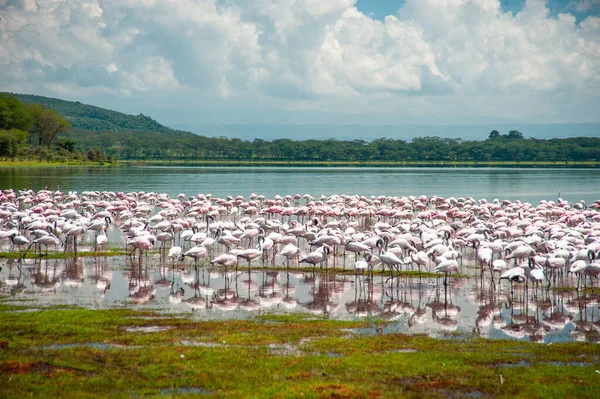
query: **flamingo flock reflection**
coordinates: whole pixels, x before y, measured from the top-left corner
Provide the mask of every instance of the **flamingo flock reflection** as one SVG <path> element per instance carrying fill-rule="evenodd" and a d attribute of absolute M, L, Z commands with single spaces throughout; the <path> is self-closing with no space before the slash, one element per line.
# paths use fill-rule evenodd
<path fill-rule="evenodd" d="M 598 277 L 600 273 L 600 200 L 590 205 L 558 199 L 532 204 L 518 201 L 463 198 L 338 195 L 316 197 L 296 194 L 269 198 L 259 195 L 218 198 L 208 194 L 169 196 L 165 194 L 141 192 L 64 192 L 48 190 L 3 190 L 0 199 L 0 250 L 18 253 L 18 259 L 2 260 L 3 290 L 18 295 L 33 293 L 43 300 L 85 293 L 96 301 L 126 301 L 134 305 L 178 307 L 208 314 L 252 313 L 301 311 L 337 317 L 375 317 L 394 322 L 390 327 L 405 331 L 459 331 L 488 336 L 505 336 L 543 341 L 561 333 L 575 339 L 598 341 Z M 126 257 L 109 257 L 110 251 L 125 246 Z M 117 270 L 126 284 L 114 282 Z M 465 314 L 465 308 L 478 308 Z"/>

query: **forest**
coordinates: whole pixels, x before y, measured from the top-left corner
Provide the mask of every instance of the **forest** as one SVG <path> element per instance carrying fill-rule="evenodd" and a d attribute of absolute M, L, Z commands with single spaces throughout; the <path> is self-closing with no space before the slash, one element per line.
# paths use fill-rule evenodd
<path fill-rule="evenodd" d="M 361 140 L 344 141 L 332 140 L 301 140 L 279 139 L 271 141 L 256 139 L 251 142 L 238 139 L 204 137 L 200 136 L 172 137 L 154 133 L 127 132 L 123 133 L 103 132 L 88 133 L 78 129 L 71 129 L 68 138 L 91 147 L 103 148 L 106 153 L 119 159 L 136 160 L 213 160 L 300 161 L 315 162 L 338 161 L 363 162 L 564 162 L 592 162 L 600 160 L 600 138 L 586 137 L 547 140 L 527 139 L 519 132 L 513 131 L 505 135 L 490 133 L 487 139 L 479 141 L 466 141 L 435 137 L 418 137 L 409 142 L 385 138 L 368 142 Z"/>
<path fill-rule="evenodd" d="M 364 140 L 295 140 L 285 139 L 245 141 L 237 138 L 207 137 L 167 128 L 145 115 L 128 115 L 80 103 L 29 95 L 11 95 L 3 92 L 0 96 L 0 157 L 9 159 L 33 157 L 64 158 L 69 156 L 84 160 L 104 160 L 227 161 L 254 161 L 258 163 L 270 161 L 337 162 L 371 163 L 378 162 L 396 163 L 401 162 L 447 163 L 458 162 L 575 162 L 599 164 L 600 158 L 600 137 L 578 137 L 546 140 L 527 138 L 515 129 L 501 135 L 497 130 L 482 133 L 482 140 L 466 140 L 435 137 L 416 137 L 409 141 L 386 138 L 380 138 L 369 142 Z"/>
<path fill-rule="evenodd" d="M 104 162 L 112 160 L 104 152 L 94 148 L 78 149 L 75 142 L 65 137 L 71 129 L 71 124 L 61 113 L 37 103 L 24 103 L 14 96 L 6 93 L 0 93 L 0 159 L 13 161 L 18 160 L 33 160 L 55 162 Z"/>
<path fill-rule="evenodd" d="M 73 127 L 91 131 L 99 131 L 122 132 L 126 131 L 135 132 L 155 132 L 170 135 L 177 135 L 190 136 L 194 133 L 174 130 L 162 125 L 151 118 L 142 114 L 138 115 L 130 115 L 78 102 L 68 101 L 41 96 L 24 94 L 14 94 L 10 93 L 24 103 L 29 104 L 38 104 L 46 108 L 51 109 L 65 116 Z"/>

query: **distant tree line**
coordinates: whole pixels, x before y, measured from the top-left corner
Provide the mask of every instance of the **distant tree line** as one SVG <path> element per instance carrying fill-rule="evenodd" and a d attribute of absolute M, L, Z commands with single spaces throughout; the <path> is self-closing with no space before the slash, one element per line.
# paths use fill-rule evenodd
<path fill-rule="evenodd" d="M 483 132 L 481 141 L 432 137 L 417 137 L 410 141 L 382 138 L 371 141 L 359 140 L 302 140 L 280 139 L 269 141 L 258 139 L 247 141 L 235 138 L 207 137 L 171 129 L 142 114 L 134 116 L 79 103 L 32 95 L 0 93 L 0 159 L 29 159 L 103 161 L 114 159 L 130 160 L 217 161 L 288 161 L 327 162 L 331 161 L 370 162 L 562 162 L 570 161 L 600 162 L 600 137 L 581 137 L 545 140 L 526 138 L 516 129 L 502 135 L 495 129 L 487 135 Z"/>
<path fill-rule="evenodd" d="M 115 133 L 111 132 L 97 132 L 91 133 L 73 128 L 69 136 L 82 145 L 101 148 L 108 154 L 120 159 L 139 160 L 251 160 L 263 161 L 280 160 L 319 162 L 338 161 L 376 162 L 381 161 L 395 162 L 410 161 L 422 161 L 426 162 L 453 161 L 488 162 L 499 161 L 548 161 L 552 162 L 571 161 L 600 161 L 600 138 L 588 137 L 543 140 L 537 139 L 525 139 L 522 133 L 514 130 L 505 135 L 492 131 L 486 139 L 481 141 L 472 141 L 435 137 L 419 137 L 409 141 L 381 138 L 369 142 L 362 140 L 302 140 L 278 139 L 271 141 L 256 139 L 249 141 L 233 138 L 212 138 L 201 136 L 177 137 L 148 132 L 144 133 L 136 132 Z"/>

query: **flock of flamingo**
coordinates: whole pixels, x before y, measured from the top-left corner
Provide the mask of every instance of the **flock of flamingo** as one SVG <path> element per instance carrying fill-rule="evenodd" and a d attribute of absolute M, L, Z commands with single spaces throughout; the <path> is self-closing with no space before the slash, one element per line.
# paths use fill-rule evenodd
<path fill-rule="evenodd" d="M 193 266 L 195 270 L 219 267 L 232 268 L 259 266 L 293 270 L 303 266 L 317 270 L 350 269 L 360 276 L 389 275 L 388 280 L 401 276 L 419 278 L 437 273 L 444 278 L 444 286 L 448 285 L 448 276 L 456 275 L 460 279 L 468 275 L 487 276 L 494 286 L 505 279 L 512 293 L 514 283 L 520 284 L 524 290 L 549 290 L 552 285 L 572 286 L 574 290 L 593 289 L 600 273 L 600 200 L 588 206 L 583 201 L 572 203 L 560 199 L 532 204 L 518 201 L 416 196 L 404 197 L 341 195 L 314 197 L 310 195 L 289 195 L 270 198 L 260 195 L 219 198 L 206 194 L 170 196 L 151 192 L 109 192 L 87 191 L 81 193 L 46 190 L 4 190 L 0 197 L 0 248 L 19 252 L 21 261 L 31 252 L 65 251 L 102 250 L 106 245 L 125 245 L 133 263 L 134 252 L 139 253 L 135 263 L 141 268 L 145 253 L 152 251 L 169 260 L 174 270 Z M 109 242 L 109 231 L 122 233 L 116 242 Z"/>

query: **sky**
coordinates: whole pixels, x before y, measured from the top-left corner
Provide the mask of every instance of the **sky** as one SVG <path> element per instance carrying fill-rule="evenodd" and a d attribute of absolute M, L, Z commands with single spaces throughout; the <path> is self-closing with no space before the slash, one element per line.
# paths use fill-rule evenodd
<path fill-rule="evenodd" d="M 600 1 L 583 1 L 561 0 L 550 0 L 545 2 L 546 7 L 550 15 L 555 17 L 560 13 L 569 13 L 576 17 L 577 23 L 591 15 L 598 15 Z M 406 0 L 357 0 L 355 3 L 356 8 L 363 13 L 375 19 L 382 20 L 388 15 L 396 15 L 399 9 L 405 5 Z M 513 14 L 520 12 L 525 4 L 525 0 L 500 0 L 500 8 L 502 12 L 510 12 Z"/>
<path fill-rule="evenodd" d="M 124 112 L 149 115 L 166 125 L 237 124 L 324 124 L 339 125 L 399 124 L 453 125 L 600 122 L 600 0 L 186 0 L 0 0 L 0 91 L 36 94 L 78 101 Z"/>

